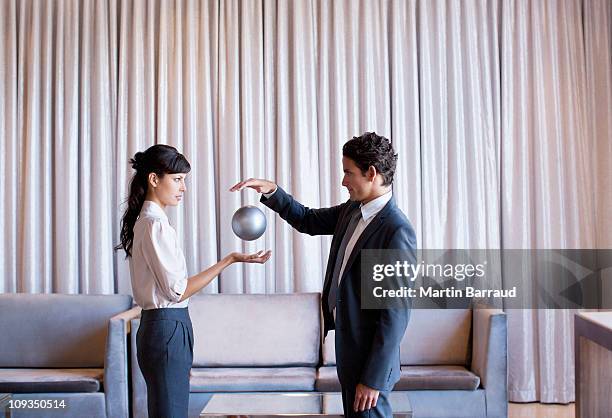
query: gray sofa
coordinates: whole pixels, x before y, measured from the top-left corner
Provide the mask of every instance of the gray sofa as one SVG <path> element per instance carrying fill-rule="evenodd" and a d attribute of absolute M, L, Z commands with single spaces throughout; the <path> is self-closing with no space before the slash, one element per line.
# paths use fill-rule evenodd
<path fill-rule="evenodd" d="M 334 335 L 332 331 L 322 342 L 320 293 L 304 294 L 242 295 L 206 295 L 193 297 L 190 302 L 190 313 L 194 329 L 194 362 L 191 374 L 190 417 L 197 417 L 214 392 L 300 392 L 309 391 L 336 392 L 340 388 L 335 369 Z M 507 343 L 505 314 L 499 310 L 479 309 L 450 309 L 446 310 L 414 309 L 401 348 L 401 378 L 394 390 L 410 398 L 415 418 L 438 417 L 507 417 Z M 136 360 L 136 332 L 140 321 L 134 318 L 132 325 L 131 344 L 134 418 L 146 417 L 146 388 Z"/>
<path fill-rule="evenodd" d="M 65 406 L 57 409 L 12 409 L 12 416 L 16 418 L 27 417 L 60 417 L 121 418 L 129 416 L 128 341 L 129 321 L 139 314 L 139 309 L 132 309 L 132 297 L 123 295 L 69 295 L 47 294 L 1 294 L 0 299 L 0 393 L 13 393 L 12 400 L 50 400 L 63 401 Z"/>

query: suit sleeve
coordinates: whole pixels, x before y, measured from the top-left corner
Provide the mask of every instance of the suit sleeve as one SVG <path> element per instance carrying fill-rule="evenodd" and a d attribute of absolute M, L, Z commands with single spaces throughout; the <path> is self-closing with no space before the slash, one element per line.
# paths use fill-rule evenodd
<path fill-rule="evenodd" d="M 407 307 L 381 309 L 373 342 L 361 376 L 360 382 L 369 387 L 379 390 L 389 390 L 388 382 L 394 367 L 398 367 L 399 360 L 397 356 L 398 349 L 407 327 L 410 313 L 409 308 Z M 390 240 L 387 249 L 394 249 L 407 250 L 411 260 L 416 260 L 416 239 L 413 229 L 408 225 L 395 231 Z"/>
<path fill-rule="evenodd" d="M 341 212 L 345 204 L 340 205 L 328 208 L 313 209 L 304 206 L 281 188 L 277 186 L 277 190 L 268 198 L 262 195 L 260 201 L 265 205 L 277 213 L 294 228 L 300 232 L 312 235 L 331 235 L 333 234 Z"/>

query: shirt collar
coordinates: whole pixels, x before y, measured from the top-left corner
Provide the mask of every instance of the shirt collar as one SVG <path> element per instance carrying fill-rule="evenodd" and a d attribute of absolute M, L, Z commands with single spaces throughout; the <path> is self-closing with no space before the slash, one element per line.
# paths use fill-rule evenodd
<path fill-rule="evenodd" d="M 140 212 L 140 216 L 146 216 L 155 217 L 167 220 L 168 218 L 165 212 L 158 204 L 154 202 L 149 200 L 145 200 L 142 207 Z"/>
<path fill-rule="evenodd" d="M 392 198 L 392 190 L 380 196 L 365 204 L 362 204 L 360 207 L 363 219 L 366 221 L 378 214 Z"/>

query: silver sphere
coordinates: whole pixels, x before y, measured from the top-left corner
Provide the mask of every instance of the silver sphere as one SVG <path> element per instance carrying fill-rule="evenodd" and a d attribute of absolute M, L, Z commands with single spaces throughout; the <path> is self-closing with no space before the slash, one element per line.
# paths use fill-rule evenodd
<path fill-rule="evenodd" d="M 257 239 L 265 232 L 267 225 L 266 217 L 260 209 L 251 205 L 250 205 L 239 208 L 233 215 L 231 224 L 233 232 L 240 238 L 247 241 L 251 241 Z"/>

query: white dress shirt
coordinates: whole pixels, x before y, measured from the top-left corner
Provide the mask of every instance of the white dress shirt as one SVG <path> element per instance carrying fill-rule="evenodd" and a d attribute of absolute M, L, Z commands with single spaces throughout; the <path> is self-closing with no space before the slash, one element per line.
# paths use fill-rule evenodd
<path fill-rule="evenodd" d="M 143 309 L 168 308 L 183 308 L 188 306 L 188 299 L 179 302 L 187 287 L 187 270 L 184 254 L 178 243 L 176 232 L 169 222 L 165 211 L 158 205 L 151 201 L 145 201 L 134 227 L 134 237 L 132 249 L 132 255 L 129 259 L 133 297 L 136 303 Z"/>

